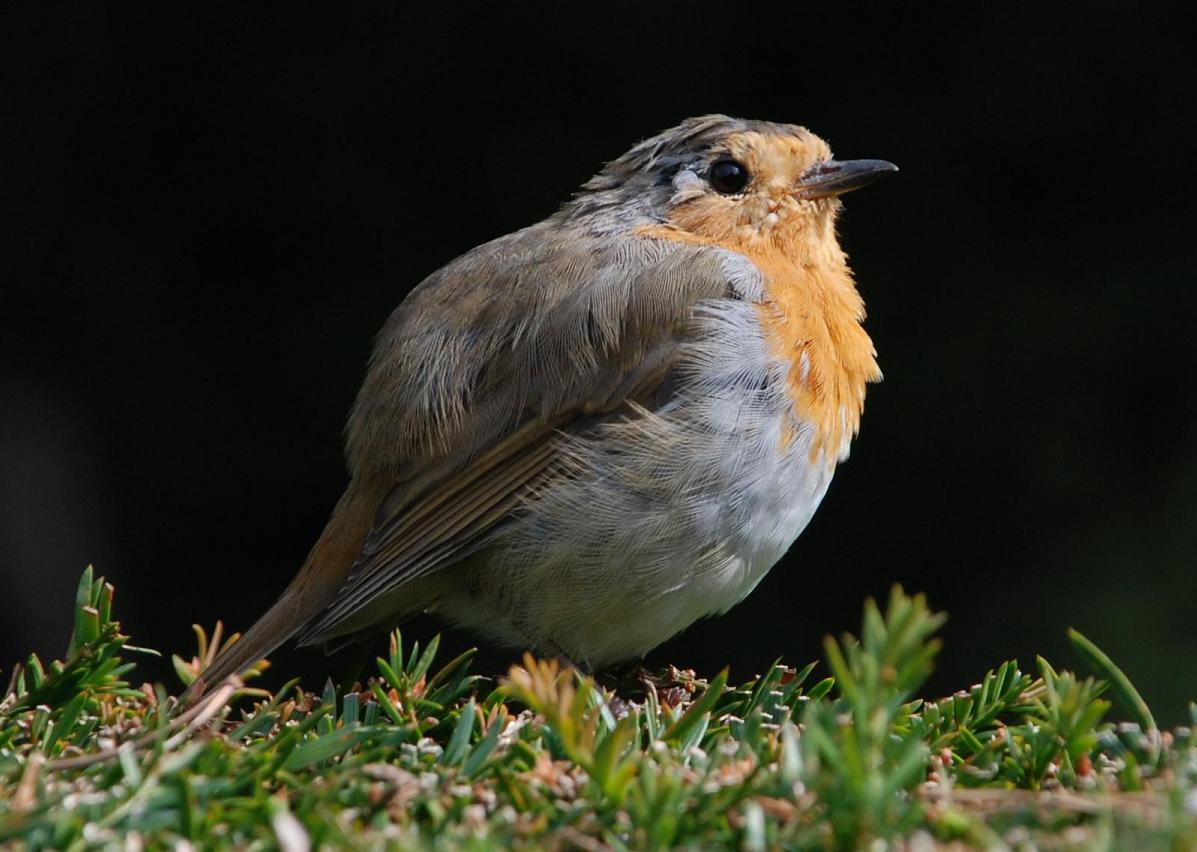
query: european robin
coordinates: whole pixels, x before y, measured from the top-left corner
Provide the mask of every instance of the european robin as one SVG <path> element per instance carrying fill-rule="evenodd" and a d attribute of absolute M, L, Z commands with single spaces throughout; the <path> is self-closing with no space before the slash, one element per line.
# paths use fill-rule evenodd
<path fill-rule="evenodd" d="M 858 429 L 867 383 L 880 378 L 873 344 L 863 328 L 864 306 L 834 231 L 841 195 L 897 170 L 883 160 L 834 160 L 826 142 L 802 127 L 710 115 L 691 119 L 637 145 L 586 182 L 574 198 L 542 222 L 472 249 L 423 280 L 394 311 L 380 334 L 347 426 L 348 487 L 296 577 L 262 618 L 203 674 L 208 684 L 243 670 L 293 636 L 302 644 L 340 644 L 393 626 L 419 611 L 433 611 L 496 642 L 568 659 L 589 670 L 638 657 L 701 617 L 724 612 L 746 596 L 795 540 L 815 511 Z"/>

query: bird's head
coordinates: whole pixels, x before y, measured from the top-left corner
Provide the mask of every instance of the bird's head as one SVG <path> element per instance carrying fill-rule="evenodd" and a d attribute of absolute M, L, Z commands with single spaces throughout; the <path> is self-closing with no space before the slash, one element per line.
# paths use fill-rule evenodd
<path fill-rule="evenodd" d="M 804 127 L 711 115 L 691 119 L 641 143 L 611 163 L 587 183 L 573 205 L 580 212 L 603 209 L 630 213 L 644 222 L 668 225 L 705 242 L 746 248 L 805 244 L 809 247 L 828 237 L 834 242 L 834 221 L 841 194 L 864 186 L 898 169 L 884 160 L 835 160 L 827 143 Z"/>

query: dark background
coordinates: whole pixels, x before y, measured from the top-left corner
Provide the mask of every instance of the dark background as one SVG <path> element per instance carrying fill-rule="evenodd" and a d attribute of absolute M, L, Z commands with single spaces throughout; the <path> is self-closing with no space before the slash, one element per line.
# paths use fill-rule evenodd
<path fill-rule="evenodd" d="M 345 482 L 339 435 L 377 328 L 410 286 L 466 248 L 545 217 L 608 158 L 686 116 L 714 111 L 809 125 L 846 157 L 883 157 L 901 164 L 901 175 L 849 198 L 841 229 L 867 302 L 886 382 L 871 389 L 862 434 L 810 528 L 752 596 L 724 618 L 700 622 L 649 659 L 747 677 L 780 655 L 797 664 L 821 656 L 820 636 L 857 626 L 862 599 L 900 581 L 952 614 L 933 692 L 966 686 L 1005 657 L 1078 665 L 1064 634 L 1074 624 L 1120 661 L 1164 720 L 1178 721 L 1197 692 L 1197 346 L 1193 345 L 1195 177 L 1194 13 L 1153 4 L 787 4 L 608 5 L 588 11 L 461 8 L 437 20 L 392 3 L 310 17 L 280 4 L 269 10 L 33 5 L 2 13 L 0 311 L 0 662 L 64 650 L 75 578 L 89 561 L 117 584 L 117 611 L 138 644 L 189 652 L 192 622 L 249 626 L 298 566 Z M 313 651 L 278 654 L 274 675 L 336 669 Z"/>

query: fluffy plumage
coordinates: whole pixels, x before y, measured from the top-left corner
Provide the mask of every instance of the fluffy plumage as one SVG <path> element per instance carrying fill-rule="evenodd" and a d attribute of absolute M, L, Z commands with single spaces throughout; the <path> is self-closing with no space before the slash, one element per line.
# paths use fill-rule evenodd
<path fill-rule="evenodd" d="M 597 667 L 642 654 L 697 618 L 726 610 L 750 592 L 808 522 L 858 426 L 866 382 L 879 377 L 871 343 L 861 327 L 863 308 L 833 229 L 839 192 L 848 188 L 825 143 L 802 128 L 707 115 L 637 145 L 586 183 L 575 199 L 541 223 L 473 249 L 427 278 L 396 309 L 382 331 L 346 431 L 351 484 L 305 564 L 278 602 L 206 675 L 208 681 L 239 671 L 293 635 L 311 644 L 386 628 L 414 612 L 430 608 L 496 639 Z M 752 177 L 742 193 L 717 193 L 706 178 L 712 162 L 733 157 Z"/>

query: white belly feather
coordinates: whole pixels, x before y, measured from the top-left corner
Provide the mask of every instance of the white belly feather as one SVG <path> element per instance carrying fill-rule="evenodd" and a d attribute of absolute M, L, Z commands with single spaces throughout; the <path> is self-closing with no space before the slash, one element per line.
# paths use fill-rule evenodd
<path fill-rule="evenodd" d="M 639 656 L 701 617 L 726 611 L 751 591 L 805 527 L 826 492 L 834 468 L 821 454 L 812 458 L 812 428 L 796 420 L 785 380 L 789 366 L 771 356 L 752 302 L 728 298 L 702 306 L 699 315 L 704 333 L 684 351 L 677 394 L 666 408 L 603 427 L 596 435 L 574 442 L 577 476 L 544 489 L 529 505 L 528 512 L 498 539 L 494 558 L 472 569 L 471 594 L 453 593 L 436 607 L 450 618 L 507 643 L 562 654 L 594 668 Z"/>

